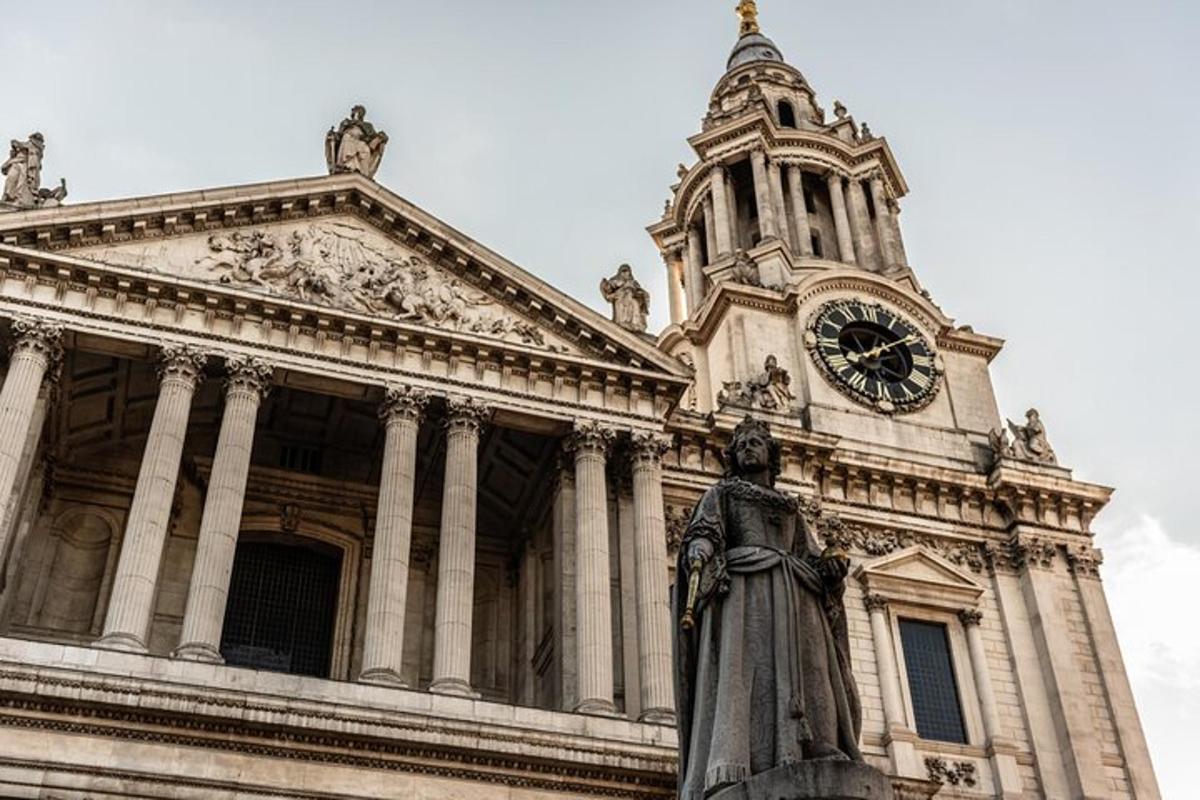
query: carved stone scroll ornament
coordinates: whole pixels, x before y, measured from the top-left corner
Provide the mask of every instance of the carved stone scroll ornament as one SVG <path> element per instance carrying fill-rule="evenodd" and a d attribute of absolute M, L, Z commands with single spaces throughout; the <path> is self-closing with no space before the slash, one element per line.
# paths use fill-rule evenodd
<path fill-rule="evenodd" d="M 388 139 L 387 133 L 376 130 L 374 126 L 365 120 L 366 108 L 356 104 L 352 109 L 349 117 L 343 120 L 337 128 L 331 128 L 326 136 L 326 160 L 330 174 L 347 173 L 357 173 L 373 179 L 381 162 Z"/>
<path fill-rule="evenodd" d="M 629 264 L 621 264 L 613 277 L 602 279 L 600 289 L 604 299 L 613 306 L 612 319 L 620 327 L 638 333 L 643 333 L 648 329 L 649 295 L 635 278 Z"/>
<path fill-rule="evenodd" d="M 258 395 L 260 399 L 265 397 L 270 391 L 274 370 L 273 366 L 253 357 L 233 356 L 227 359 L 227 372 L 226 385 L 228 390 L 249 392 Z"/>
<path fill-rule="evenodd" d="M 42 162 L 45 150 L 45 141 L 42 133 L 34 132 L 25 141 L 11 140 L 9 157 L 0 166 L 0 173 L 4 178 L 3 189 L 0 193 L 0 212 L 60 206 L 67 195 L 66 180 L 60 180 L 60 185 L 54 189 L 42 188 L 41 183 Z"/>
<path fill-rule="evenodd" d="M 220 282 L 252 288 L 287 297 L 463 332 L 545 346 L 543 332 L 535 325 L 513 316 L 487 295 L 469 288 L 456 278 L 424 262 L 420 257 L 398 258 L 376 246 L 367 232 L 351 225 L 329 222 L 307 226 L 285 235 L 259 229 L 215 234 L 208 238 L 208 253 L 195 260 L 194 266 L 203 273 L 216 277 Z"/>
<path fill-rule="evenodd" d="M 752 409 L 759 409 L 784 413 L 791 413 L 795 397 L 790 388 L 791 379 L 788 371 L 779 367 L 777 357 L 769 354 L 764 363 L 763 371 L 746 381 L 724 382 L 717 398 L 719 404 Z"/>
<path fill-rule="evenodd" d="M 668 553 L 672 558 L 676 557 L 693 510 L 692 506 L 682 506 L 666 505 L 665 510 L 665 520 L 666 536 Z"/>
<path fill-rule="evenodd" d="M 977 770 L 974 763 L 966 761 L 959 761 L 948 763 L 943 757 L 925 757 L 925 764 L 929 778 L 937 782 L 954 786 L 962 785 L 973 788 L 977 783 Z"/>
<path fill-rule="evenodd" d="M 430 400 L 428 392 L 408 386 L 390 386 L 385 391 L 385 397 L 379 408 L 379 418 L 385 422 L 399 418 L 419 421 L 423 414 Z"/>
<path fill-rule="evenodd" d="M 756 262 L 744 251 L 738 251 L 733 268 L 730 274 L 733 282 L 754 287 L 763 287 L 760 271 Z"/>

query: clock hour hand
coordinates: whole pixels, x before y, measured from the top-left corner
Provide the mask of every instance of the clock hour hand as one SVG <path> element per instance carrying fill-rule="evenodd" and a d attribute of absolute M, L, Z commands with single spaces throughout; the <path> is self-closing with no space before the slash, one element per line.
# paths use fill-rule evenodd
<path fill-rule="evenodd" d="M 869 359 L 876 358 L 884 352 L 900 345 L 908 343 L 916 339 L 915 334 L 910 334 L 896 341 L 877 346 L 871 350 L 859 354 L 859 358 L 864 359 Z"/>

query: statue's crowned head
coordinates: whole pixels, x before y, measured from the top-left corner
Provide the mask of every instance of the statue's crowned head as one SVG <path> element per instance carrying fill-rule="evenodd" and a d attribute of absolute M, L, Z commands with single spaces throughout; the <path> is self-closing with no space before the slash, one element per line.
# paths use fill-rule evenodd
<path fill-rule="evenodd" d="M 351 118 L 357 121 L 361 121 L 365 118 L 366 108 L 362 105 L 354 105 L 351 110 Z"/>
<path fill-rule="evenodd" d="M 747 414 L 743 421 L 735 428 L 731 442 L 724 452 L 725 467 L 727 477 L 744 477 L 748 474 L 766 472 L 769 477 L 769 485 L 773 486 L 781 470 L 781 449 L 779 443 L 772 437 L 768 424 Z"/>

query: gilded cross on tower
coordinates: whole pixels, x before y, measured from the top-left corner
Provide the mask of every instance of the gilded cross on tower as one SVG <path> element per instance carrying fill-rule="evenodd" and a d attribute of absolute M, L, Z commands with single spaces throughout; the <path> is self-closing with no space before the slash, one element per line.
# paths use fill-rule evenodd
<path fill-rule="evenodd" d="M 740 36 L 745 36 L 759 32 L 759 27 L 757 19 L 758 14 L 757 7 L 755 0 L 741 0 L 736 10 L 741 20 L 740 31 Z"/>

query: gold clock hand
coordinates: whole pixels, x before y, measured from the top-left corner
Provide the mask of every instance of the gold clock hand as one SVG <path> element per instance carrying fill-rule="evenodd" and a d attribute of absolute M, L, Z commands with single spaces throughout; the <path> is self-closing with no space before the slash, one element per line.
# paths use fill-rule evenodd
<path fill-rule="evenodd" d="M 911 334 L 894 342 L 878 346 L 869 351 L 860 354 L 860 358 L 875 358 L 887 351 L 902 344 L 906 344 L 915 339 L 915 335 Z"/>

